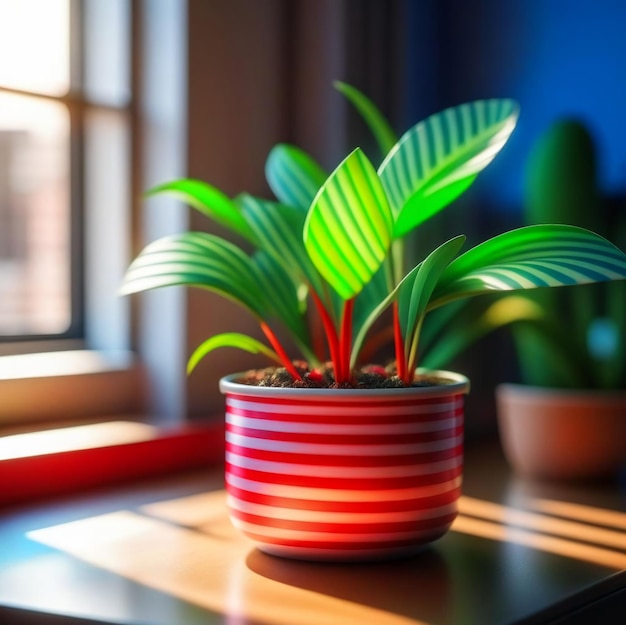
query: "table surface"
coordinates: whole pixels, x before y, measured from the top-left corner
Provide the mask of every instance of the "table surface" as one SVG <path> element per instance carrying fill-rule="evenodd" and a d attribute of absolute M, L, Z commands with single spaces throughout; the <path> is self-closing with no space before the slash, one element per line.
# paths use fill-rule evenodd
<path fill-rule="evenodd" d="M 263 554 L 231 527 L 226 514 L 222 474 L 216 470 L 136 484 L 4 511 L 0 516 L 0 623 L 61 623 L 53 618 L 32 620 L 7 606 L 120 623 L 148 625 L 189 625 L 219 623 L 243 625 L 373 624 L 380 625 L 420 624 L 441 625 L 543 623 L 606 594 L 622 597 L 611 609 L 624 610 L 624 570 L 626 566 L 626 485 L 622 482 L 581 485 L 531 482 L 511 474 L 495 442 L 468 446 L 460 513 L 450 532 L 413 558 L 391 562 L 360 564 L 329 564 L 292 561 Z M 626 623 L 626 611 L 615 622 Z"/>

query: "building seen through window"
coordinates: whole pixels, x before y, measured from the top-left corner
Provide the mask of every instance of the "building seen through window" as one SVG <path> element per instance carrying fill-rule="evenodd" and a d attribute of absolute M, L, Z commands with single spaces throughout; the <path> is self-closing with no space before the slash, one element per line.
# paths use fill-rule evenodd
<path fill-rule="evenodd" d="M 129 62 L 130 4 L 125 0 L 0 0 L 0 342 L 43 338 L 82 338 L 84 310 L 83 279 L 85 220 L 90 211 L 86 205 L 93 189 L 100 186 L 94 166 L 105 158 L 119 162 L 128 150 Z M 124 188 L 124 181 L 106 180 L 119 188 Z"/>

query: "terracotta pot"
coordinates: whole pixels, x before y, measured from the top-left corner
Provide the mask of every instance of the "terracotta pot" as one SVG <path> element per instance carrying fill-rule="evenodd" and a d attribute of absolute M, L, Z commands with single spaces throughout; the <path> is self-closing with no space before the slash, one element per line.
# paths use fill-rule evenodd
<path fill-rule="evenodd" d="M 530 477 L 564 479 L 600 478 L 615 475 L 626 463 L 626 392 L 553 389 L 512 384 L 503 384 L 496 389 L 499 431 L 505 456 L 516 472 Z"/>
<path fill-rule="evenodd" d="M 234 525 L 250 538 L 266 553 L 288 557 L 323 560 L 376 559 L 409 555 L 446 533 L 456 516 L 462 478 L 463 403 L 470 384 L 465 377 L 450 372 L 434 372 L 452 381 L 448 385 L 424 388 L 364 390 L 300 389 L 257 387 L 235 383 L 238 374 L 221 379 L 219 388 L 226 396 L 226 484 L 230 517 Z"/>

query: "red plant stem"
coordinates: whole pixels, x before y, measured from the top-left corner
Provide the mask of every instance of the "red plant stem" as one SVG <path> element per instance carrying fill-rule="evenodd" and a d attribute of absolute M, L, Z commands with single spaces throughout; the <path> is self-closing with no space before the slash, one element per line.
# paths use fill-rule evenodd
<path fill-rule="evenodd" d="M 412 382 L 417 363 L 418 350 L 417 349 L 417 341 L 421 328 L 421 321 L 420 324 L 414 331 L 412 344 L 411 344 L 408 357 L 408 367 L 406 372 L 406 379 L 402 380 L 408 385 Z"/>
<path fill-rule="evenodd" d="M 341 375 L 335 377 L 338 384 L 350 381 L 350 367 L 352 340 L 352 324 L 353 318 L 354 298 L 345 301 L 342 318 L 340 340 Z"/>
<path fill-rule="evenodd" d="M 275 350 L 281 361 L 291 376 L 296 380 L 300 380 L 302 379 L 275 334 L 265 322 L 261 322 L 260 326 L 273 348 Z"/>
<path fill-rule="evenodd" d="M 399 306 L 396 300 L 393 305 L 393 316 L 394 338 L 394 343 L 396 359 L 397 373 L 401 380 L 405 381 L 407 374 L 407 370 L 404 346 L 399 317 Z"/>
<path fill-rule="evenodd" d="M 331 318 L 327 310 L 316 292 L 311 289 L 310 293 L 314 303 L 319 313 L 327 338 L 330 355 L 335 371 L 335 376 L 337 376 L 339 371 L 340 361 L 339 341 L 335 327 Z"/>

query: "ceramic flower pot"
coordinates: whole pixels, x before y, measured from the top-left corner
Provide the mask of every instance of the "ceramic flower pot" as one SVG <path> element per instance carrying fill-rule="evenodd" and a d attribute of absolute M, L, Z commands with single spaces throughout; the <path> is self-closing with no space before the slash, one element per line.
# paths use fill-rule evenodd
<path fill-rule="evenodd" d="M 226 397 L 226 485 L 230 518 L 235 526 L 255 542 L 262 551 L 279 556 L 323 560 L 358 560 L 407 556 L 445 534 L 456 517 L 462 477 L 464 396 L 470 387 L 467 378 L 452 372 L 435 372 L 451 382 L 437 387 L 369 390 L 293 389 L 249 386 L 235 382 L 237 374 L 220 380 L 220 388 Z"/>
<path fill-rule="evenodd" d="M 626 391 L 597 391 L 553 389 L 514 384 L 499 385 L 496 391 L 499 429 L 503 450 L 508 462 L 517 473 L 533 478 L 572 479 L 603 478 L 613 475 L 626 465 Z"/>

